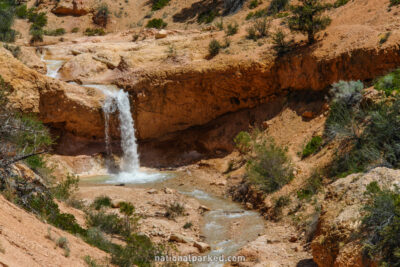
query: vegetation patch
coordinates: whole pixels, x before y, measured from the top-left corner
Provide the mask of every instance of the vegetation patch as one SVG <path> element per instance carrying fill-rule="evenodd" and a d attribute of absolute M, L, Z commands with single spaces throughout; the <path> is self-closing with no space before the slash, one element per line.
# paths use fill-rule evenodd
<path fill-rule="evenodd" d="M 21 50 L 19 46 L 15 46 L 11 45 L 5 43 L 4 45 L 3 43 L 3 47 L 11 52 L 15 58 L 18 58 L 21 52 Z"/>
<path fill-rule="evenodd" d="M 319 191 L 322 186 L 322 177 L 321 173 L 318 172 L 314 172 L 307 180 L 305 185 L 298 191 L 297 192 L 297 197 L 301 200 L 310 200 L 312 197 L 314 195 Z"/>
<path fill-rule="evenodd" d="M 287 8 L 288 5 L 290 0 L 272 0 L 268 8 L 268 12 L 267 10 L 268 15 L 274 15 L 278 13 Z"/>
<path fill-rule="evenodd" d="M 219 14 L 219 12 L 215 10 L 211 9 L 210 10 L 200 13 L 197 19 L 197 21 L 200 25 L 201 24 L 203 23 L 208 24 L 214 21 L 214 20 Z"/>
<path fill-rule="evenodd" d="M 87 36 L 102 36 L 106 34 L 104 30 L 105 29 L 99 28 L 86 28 L 85 32 L 83 33 Z"/>
<path fill-rule="evenodd" d="M 395 91 L 397 92 L 400 88 L 400 69 L 398 69 L 380 78 L 376 81 L 374 85 L 375 89 L 385 92 L 386 96 L 392 95 L 391 94 Z"/>
<path fill-rule="evenodd" d="M 398 266 L 400 262 L 400 194 L 399 187 L 393 190 L 380 188 L 377 182 L 372 182 L 367 186 L 366 195 L 369 199 L 368 203 L 364 206 L 364 210 L 366 213 L 362 221 L 362 227 L 364 235 L 364 251 L 370 258 L 379 262 L 379 266 Z"/>
<path fill-rule="evenodd" d="M 351 0 L 336 0 L 333 5 L 336 9 L 337 8 L 345 5 Z"/>
<path fill-rule="evenodd" d="M 100 197 L 96 197 L 92 205 L 95 209 L 95 210 L 99 210 L 103 207 L 111 207 L 112 202 L 111 201 L 110 197 L 106 196 L 98 196 Z"/>
<path fill-rule="evenodd" d="M 255 41 L 261 38 L 267 37 L 268 35 L 269 30 L 271 22 L 271 21 L 265 18 L 261 18 L 254 21 L 252 25 L 248 28 L 247 29 L 247 38 Z"/>
<path fill-rule="evenodd" d="M 104 3 L 102 4 L 101 4 L 97 7 L 94 15 L 93 18 L 92 17 L 94 23 L 102 27 L 106 27 L 107 26 L 110 15 L 110 11 L 108 5 Z"/>
<path fill-rule="evenodd" d="M 154 11 L 159 10 L 165 7 L 170 1 L 171 0 L 153 0 L 152 9 Z"/>
<path fill-rule="evenodd" d="M 309 156 L 313 154 L 319 150 L 322 144 L 323 140 L 321 136 L 315 136 L 307 143 L 302 152 L 302 157 L 304 158 Z"/>
<path fill-rule="evenodd" d="M 219 54 L 219 52 L 222 46 L 221 45 L 217 40 L 214 39 L 210 41 L 208 51 L 209 49 L 209 57 L 212 58 Z"/>
<path fill-rule="evenodd" d="M 167 206 L 165 214 L 165 218 L 166 217 L 170 219 L 173 219 L 179 216 L 183 216 L 185 211 L 185 209 L 183 205 L 177 202 L 175 202 Z"/>
<path fill-rule="evenodd" d="M 44 34 L 50 36 L 60 36 L 65 34 L 66 32 L 64 28 L 56 28 L 58 29 L 50 30 L 44 30 Z"/>
<path fill-rule="evenodd" d="M 164 19 L 158 19 L 154 18 L 154 19 L 149 20 L 147 23 L 146 27 L 149 28 L 163 29 L 164 28 L 167 26 L 167 23 L 162 20 Z"/>
<path fill-rule="evenodd" d="M 14 42 L 17 34 L 17 32 L 11 28 L 14 22 L 16 9 L 16 2 L 15 2 L 11 0 L 0 0 L 0 41 L 5 42 Z"/>

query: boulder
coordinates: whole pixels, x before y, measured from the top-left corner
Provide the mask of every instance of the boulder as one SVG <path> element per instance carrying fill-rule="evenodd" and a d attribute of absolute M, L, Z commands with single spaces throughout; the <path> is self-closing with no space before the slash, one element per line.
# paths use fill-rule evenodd
<path fill-rule="evenodd" d="M 207 244 L 207 243 L 195 241 L 193 244 L 194 247 L 198 248 L 200 253 L 203 253 L 209 251 L 211 249 L 210 245 Z"/>
<path fill-rule="evenodd" d="M 69 81 L 77 80 L 84 81 L 91 81 L 95 80 L 95 77 L 100 75 L 104 73 L 108 69 L 107 65 L 97 60 L 94 60 L 91 54 L 86 53 L 75 56 L 71 59 L 65 63 L 59 71 L 59 75 L 62 80 Z"/>
<path fill-rule="evenodd" d="M 367 186 L 372 182 L 377 182 L 381 188 L 393 188 L 400 185 L 400 171 L 381 167 L 372 170 L 368 173 L 362 174 L 353 174 L 338 180 L 330 185 L 327 190 L 322 206 L 321 215 L 319 218 L 316 230 L 311 245 L 312 253 L 314 261 L 321 267 L 340 266 L 349 266 L 360 267 L 365 266 L 367 260 L 363 257 L 361 240 L 354 238 L 354 234 L 360 230 L 362 216 L 361 211 L 363 206 L 367 200 L 364 194 Z M 373 267 L 375 263 L 371 263 Z"/>
<path fill-rule="evenodd" d="M 30 68 L 35 70 L 42 74 L 46 74 L 47 73 L 47 69 L 46 65 L 39 57 L 35 52 L 35 48 L 29 47 L 21 47 L 21 52 L 18 58 L 23 63 Z"/>
<path fill-rule="evenodd" d="M 168 36 L 168 32 L 165 30 L 161 30 L 159 31 L 155 34 L 155 38 L 158 39 L 166 38 Z"/>
<path fill-rule="evenodd" d="M 193 241 L 192 239 L 177 233 L 172 233 L 170 236 L 169 241 L 172 241 L 180 243 L 192 243 Z"/>

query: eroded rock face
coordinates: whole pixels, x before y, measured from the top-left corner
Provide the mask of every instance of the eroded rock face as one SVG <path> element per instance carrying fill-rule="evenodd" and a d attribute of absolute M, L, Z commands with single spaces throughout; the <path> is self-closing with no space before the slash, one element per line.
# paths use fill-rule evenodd
<path fill-rule="evenodd" d="M 59 0 L 57 4 L 52 10 L 53 13 L 59 15 L 65 15 L 80 16 L 85 15 L 91 11 L 92 9 L 92 4 L 93 4 L 91 0 Z"/>
<path fill-rule="evenodd" d="M 27 66 L 32 69 L 33 69 L 42 74 L 46 74 L 47 70 L 46 64 L 45 64 L 35 52 L 35 48 L 29 47 L 21 47 L 21 52 L 18 58 L 20 60 Z"/>
<path fill-rule="evenodd" d="M 104 96 L 93 89 L 65 83 L 45 76 L 35 71 L 30 69 L 18 60 L 13 57 L 9 52 L 4 49 L 0 49 L 0 76 L 14 89 L 9 97 L 11 107 L 22 112 L 37 114 L 42 121 L 50 126 L 61 130 L 60 135 L 68 133 L 74 136 L 87 139 L 88 140 L 104 136 L 104 121 L 101 106 Z"/>
<path fill-rule="evenodd" d="M 93 59 L 91 54 L 86 53 L 78 55 L 65 63 L 60 70 L 59 74 L 62 80 L 71 81 L 75 80 L 86 81 L 92 81 L 96 79 L 96 76 L 100 75 L 108 69 L 106 64 L 97 60 Z"/>
<path fill-rule="evenodd" d="M 379 184 L 381 188 L 393 188 L 395 185 L 400 186 L 400 171 L 381 167 L 376 168 L 365 174 L 353 174 L 338 180 L 329 186 L 326 193 L 325 199 L 322 205 L 321 217 L 319 219 L 317 229 L 311 245 L 314 260 L 320 267 L 343 266 L 352 266 L 356 267 L 369 266 L 376 266 L 375 262 L 369 262 L 367 258 L 363 258 L 361 241 L 352 237 L 360 230 L 362 214 L 362 207 L 366 200 L 364 193 L 368 184 L 375 181 Z"/>

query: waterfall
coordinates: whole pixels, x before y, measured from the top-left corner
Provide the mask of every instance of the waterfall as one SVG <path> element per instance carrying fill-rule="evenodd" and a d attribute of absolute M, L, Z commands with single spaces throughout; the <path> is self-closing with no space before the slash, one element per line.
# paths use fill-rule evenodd
<path fill-rule="evenodd" d="M 53 78 L 57 78 L 58 74 L 58 73 L 60 69 L 64 63 L 66 61 L 62 60 L 42 60 L 46 62 L 47 71 L 46 75 Z"/>
<path fill-rule="evenodd" d="M 94 87 L 102 91 L 106 97 L 103 107 L 103 111 L 105 119 L 105 135 L 106 151 L 109 156 L 112 154 L 111 142 L 109 124 L 110 114 L 114 113 L 118 110 L 118 115 L 120 127 L 121 147 L 123 151 L 123 155 L 121 165 L 121 171 L 129 173 L 134 173 L 138 171 L 140 167 L 139 162 L 139 156 L 137 150 L 137 146 L 134 125 L 130 108 L 130 102 L 128 93 L 111 85 L 112 86 L 102 85 L 84 85 L 90 87 Z"/>

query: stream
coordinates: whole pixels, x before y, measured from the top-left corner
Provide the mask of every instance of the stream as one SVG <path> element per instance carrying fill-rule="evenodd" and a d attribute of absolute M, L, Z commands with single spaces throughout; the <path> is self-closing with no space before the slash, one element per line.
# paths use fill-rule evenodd
<path fill-rule="evenodd" d="M 165 187 L 176 189 L 180 193 L 196 199 L 202 204 L 210 208 L 210 210 L 204 214 L 204 225 L 202 225 L 201 234 L 206 238 L 203 240 L 211 246 L 211 250 L 206 255 L 218 256 L 223 255 L 226 257 L 235 255 L 236 252 L 247 243 L 256 239 L 258 235 L 262 233 L 264 228 L 264 220 L 257 212 L 244 210 L 239 204 L 235 203 L 228 199 L 212 195 L 206 188 L 196 188 L 192 186 L 180 184 L 175 181 L 183 173 L 166 173 L 140 167 L 140 164 L 135 135 L 134 123 L 130 111 L 131 106 L 129 102 L 129 98 L 127 93 L 113 85 L 91 84 L 87 84 L 82 86 L 95 88 L 103 93 L 107 97 L 103 106 L 103 110 L 105 118 L 105 140 L 107 149 L 107 153 L 112 154 L 108 132 L 108 119 L 109 115 L 118 111 L 121 133 L 121 145 L 123 152 L 120 169 L 120 173 L 85 180 L 84 183 L 88 184 L 123 184 L 128 187 L 140 187 L 161 189 Z M 47 64 L 47 76 L 54 78 L 58 78 L 58 72 L 65 61 L 52 59 L 43 55 L 42 60 Z M 195 266 L 223 266 L 223 263 L 205 263 L 203 264 L 195 264 Z M 233 225 L 241 228 L 236 231 L 232 230 Z"/>

